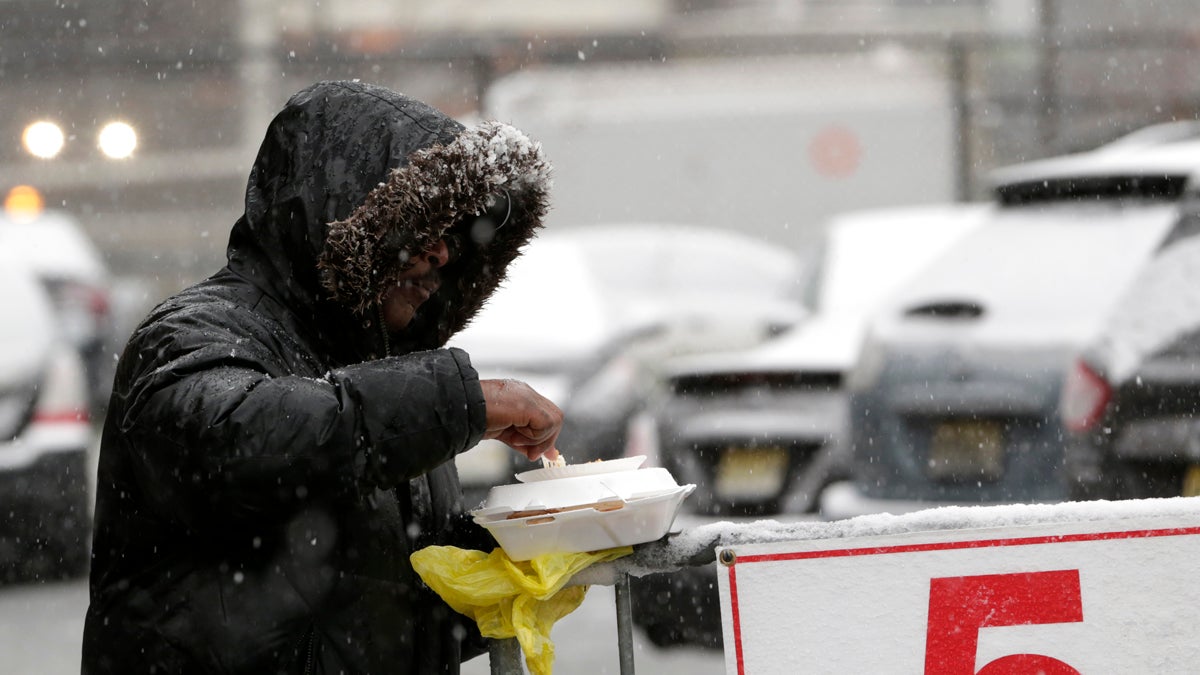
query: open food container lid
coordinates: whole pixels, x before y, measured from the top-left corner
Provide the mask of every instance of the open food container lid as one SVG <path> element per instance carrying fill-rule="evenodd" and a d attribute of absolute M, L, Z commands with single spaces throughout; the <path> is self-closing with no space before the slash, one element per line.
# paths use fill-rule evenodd
<path fill-rule="evenodd" d="M 525 560 L 547 553 L 576 553 L 653 541 L 667 533 L 685 497 L 695 489 L 694 485 L 680 486 L 665 468 L 638 469 L 645 457 L 636 457 L 535 470 L 518 474 L 519 483 L 492 488 L 480 508 L 471 512 L 476 522 L 489 530 L 512 560 Z"/>

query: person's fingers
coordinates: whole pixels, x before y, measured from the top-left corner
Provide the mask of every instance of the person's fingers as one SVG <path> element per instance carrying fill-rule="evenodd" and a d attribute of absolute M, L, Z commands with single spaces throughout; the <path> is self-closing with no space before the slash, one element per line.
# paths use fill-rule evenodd
<path fill-rule="evenodd" d="M 532 461 L 546 455 L 553 458 L 558 456 L 555 444 L 563 423 L 563 413 L 559 407 L 535 391 L 524 382 L 513 380 L 481 380 L 488 409 L 488 427 L 484 437 L 500 440 Z"/>
<path fill-rule="evenodd" d="M 545 455 L 553 459 L 559 455 L 555 445 L 558 433 L 542 438 L 531 437 L 525 429 L 512 428 L 502 431 L 496 438 L 516 451 L 524 455 L 531 461 L 536 460 Z"/>

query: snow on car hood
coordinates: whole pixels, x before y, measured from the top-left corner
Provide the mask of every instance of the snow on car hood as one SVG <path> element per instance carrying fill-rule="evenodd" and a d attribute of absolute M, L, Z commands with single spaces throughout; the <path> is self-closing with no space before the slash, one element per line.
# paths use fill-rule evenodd
<path fill-rule="evenodd" d="M 997 210 L 993 220 L 971 232 L 926 269 L 889 301 L 871 330 L 882 338 L 922 340 L 966 339 L 981 345 L 1079 345 L 1096 333 L 1111 306 L 1128 287 L 1178 217 L 1177 207 L 1170 204 L 1147 206 L 1143 203 L 1077 203 Z M 956 303 L 981 309 L 977 317 L 941 318 L 905 315 L 917 308 Z"/>

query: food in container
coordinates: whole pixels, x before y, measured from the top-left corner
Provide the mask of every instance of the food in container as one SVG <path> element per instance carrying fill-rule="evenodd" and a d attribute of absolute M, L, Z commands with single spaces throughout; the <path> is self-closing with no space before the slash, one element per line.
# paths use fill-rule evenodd
<path fill-rule="evenodd" d="M 527 560 L 546 553 L 575 553 L 654 541 L 667 533 L 685 497 L 695 489 L 694 485 L 679 486 L 666 468 L 638 469 L 645 457 L 638 457 L 573 465 L 548 467 L 518 474 L 519 483 L 491 488 L 482 507 L 472 512 L 475 522 L 488 529 L 512 560 Z"/>

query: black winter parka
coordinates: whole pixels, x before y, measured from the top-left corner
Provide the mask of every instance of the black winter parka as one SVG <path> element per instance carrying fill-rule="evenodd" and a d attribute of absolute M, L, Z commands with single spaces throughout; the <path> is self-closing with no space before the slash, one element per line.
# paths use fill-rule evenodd
<path fill-rule="evenodd" d="M 232 227 L 226 268 L 160 304 L 134 332 L 121 358 L 103 431 L 98 476 L 89 608 L 83 638 L 83 673 L 457 673 L 461 641 L 474 631 L 419 582 L 407 560 L 413 550 L 432 543 L 490 548 L 492 541 L 462 516 L 461 494 L 452 459 L 482 439 L 486 411 L 480 383 L 466 353 L 441 346 L 469 321 L 504 277 L 504 271 L 540 225 L 546 210 L 549 168 L 536 145 L 510 126 L 490 122 L 468 129 L 429 106 L 385 89 L 355 82 L 326 82 L 297 93 L 271 123 L 249 178 L 244 216 Z M 421 307 L 405 334 L 389 336 L 380 323 L 379 300 L 410 259 L 446 235 L 460 238 L 460 256 L 443 270 L 442 288 Z M 506 200 L 503 223 L 483 216 L 499 194 Z"/>

